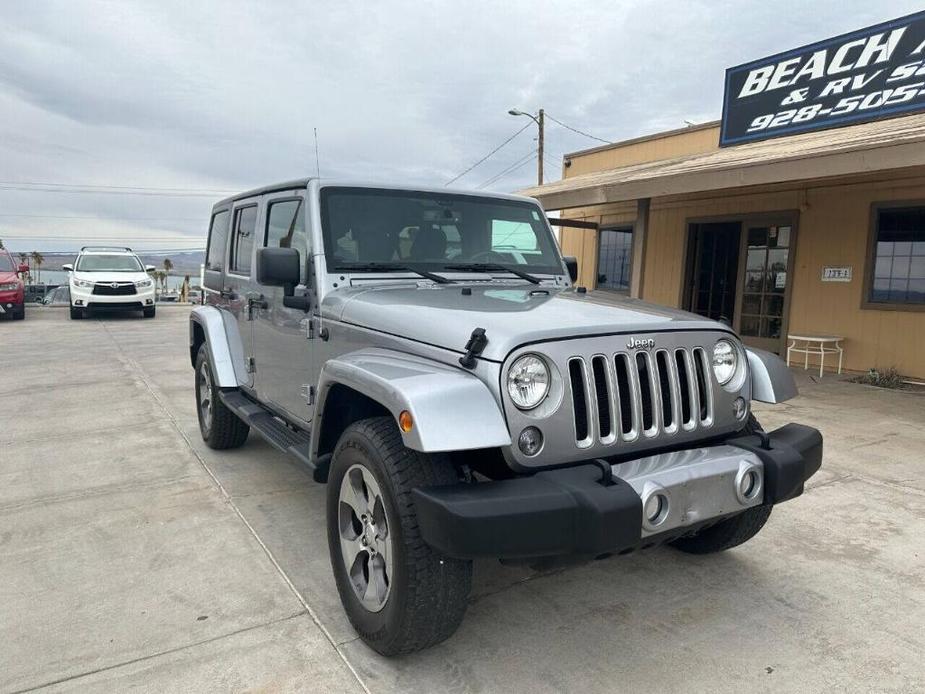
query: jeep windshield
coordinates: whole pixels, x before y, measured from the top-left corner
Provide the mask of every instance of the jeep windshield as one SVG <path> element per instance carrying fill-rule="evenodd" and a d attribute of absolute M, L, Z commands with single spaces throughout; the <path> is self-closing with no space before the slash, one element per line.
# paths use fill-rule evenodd
<path fill-rule="evenodd" d="M 74 270 L 82 272 L 142 272 L 143 268 L 136 257 L 129 255 L 108 255 L 100 254 L 88 255 L 81 255 Z"/>
<path fill-rule="evenodd" d="M 321 190 L 322 227 L 328 267 L 334 270 L 362 272 L 407 270 L 413 272 L 483 272 L 491 274 L 509 273 L 529 281 L 537 281 L 535 275 L 561 275 L 564 271 L 552 236 L 541 209 L 528 202 L 471 195 L 344 187 L 328 187 Z"/>

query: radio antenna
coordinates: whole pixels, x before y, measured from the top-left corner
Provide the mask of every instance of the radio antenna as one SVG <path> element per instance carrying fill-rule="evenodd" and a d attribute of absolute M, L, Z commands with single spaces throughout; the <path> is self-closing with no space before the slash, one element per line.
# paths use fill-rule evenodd
<path fill-rule="evenodd" d="M 320 178 L 320 167 L 318 149 L 318 140 L 317 127 L 313 128 L 314 134 L 315 153 L 316 165 L 316 169 L 317 177 Z"/>

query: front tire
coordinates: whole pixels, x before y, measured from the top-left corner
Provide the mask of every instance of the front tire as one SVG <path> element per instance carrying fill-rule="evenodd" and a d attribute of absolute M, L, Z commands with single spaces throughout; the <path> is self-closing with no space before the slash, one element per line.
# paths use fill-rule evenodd
<path fill-rule="evenodd" d="M 464 617 L 471 585 L 472 562 L 441 556 L 422 540 L 411 490 L 417 487 L 459 483 L 457 473 L 445 456 L 424 454 L 405 448 L 394 420 L 390 416 L 362 420 L 349 426 L 340 437 L 332 458 L 327 490 L 327 521 L 330 559 L 341 602 L 354 629 L 372 649 L 387 656 L 411 653 L 434 645 L 453 635 Z"/>
<path fill-rule="evenodd" d="M 671 542 L 674 547 L 686 553 L 697 554 L 708 554 L 727 550 L 742 544 L 756 535 L 763 527 L 771 514 L 772 506 L 768 505 L 763 505 L 750 508 L 734 517 L 723 520 L 691 536 L 680 538 Z"/>
<path fill-rule="evenodd" d="M 72 305 L 70 308 L 70 318 L 73 320 L 82 319 L 84 316 L 84 310 L 80 308 L 76 308 Z"/>
<path fill-rule="evenodd" d="M 226 407 L 219 396 L 219 389 L 215 384 L 214 377 L 209 359 L 207 346 L 202 344 L 197 355 L 196 368 L 195 390 L 200 431 L 204 441 L 212 449 L 221 450 L 237 448 L 244 444 L 248 436 L 249 426 L 237 417 L 231 410 Z"/>
<path fill-rule="evenodd" d="M 143 310 L 143 317 L 147 319 L 150 318 L 154 318 L 156 314 L 156 307 L 144 307 Z"/>
<path fill-rule="evenodd" d="M 25 306 L 20 306 L 19 311 L 12 311 L 12 320 L 24 320 L 25 316 Z"/>

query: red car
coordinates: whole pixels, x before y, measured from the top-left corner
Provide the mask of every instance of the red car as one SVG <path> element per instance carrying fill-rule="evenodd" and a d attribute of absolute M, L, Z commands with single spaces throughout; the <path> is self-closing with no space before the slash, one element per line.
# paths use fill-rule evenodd
<path fill-rule="evenodd" d="M 24 271 L 25 266 L 17 266 L 14 262 L 12 255 L 5 249 L 0 248 L 0 317 L 11 316 L 13 320 L 22 320 L 25 316 L 24 285 L 19 276 L 20 272 Z"/>

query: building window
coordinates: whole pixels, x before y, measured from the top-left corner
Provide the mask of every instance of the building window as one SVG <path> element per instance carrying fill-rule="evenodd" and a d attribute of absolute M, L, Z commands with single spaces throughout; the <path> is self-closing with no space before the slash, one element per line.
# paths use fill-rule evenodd
<path fill-rule="evenodd" d="M 925 306 L 925 207 L 884 207 L 876 210 L 874 237 L 872 249 L 872 274 L 869 297 L 870 303 Z"/>
<path fill-rule="evenodd" d="M 628 228 L 621 229 L 604 229 L 600 231 L 597 285 L 597 289 L 606 289 L 622 291 L 628 291 L 630 286 L 630 273 L 632 254 L 632 229 Z"/>

